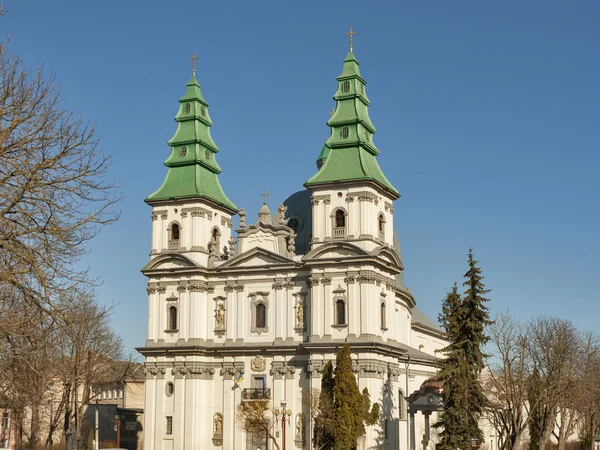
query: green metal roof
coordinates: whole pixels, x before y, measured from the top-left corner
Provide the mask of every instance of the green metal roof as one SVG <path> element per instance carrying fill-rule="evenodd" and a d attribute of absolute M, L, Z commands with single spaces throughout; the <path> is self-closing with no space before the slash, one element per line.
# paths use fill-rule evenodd
<path fill-rule="evenodd" d="M 236 206 L 228 199 L 223 190 L 218 179 L 218 174 L 222 172 L 216 160 L 216 154 L 219 150 L 210 135 L 210 128 L 212 124 L 208 111 L 208 104 L 202 94 L 200 86 L 193 75 L 188 83 L 185 94 L 179 101 L 180 107 L 175 119 L 178 124 L 175 134 L 168 142 L 171 149 L 171 154 L 164 163 L 168 168 L 166 177 L 159 189 L 148 197 L 146 201 L 153 201 L 178 198 L 193 197 L 204 197 L 233 210 L 237 211 Z"/>
<path fill-rule="evenodd" d="M 399 193 L 385 176 L 380 168 L 376 158 L 379 152 L 373 141 L 373 135 L 376 130 L 369 117 L 368 112 L 369 100 L 366 94 L 366 81 L 360 76 L 359 63 L 351 51 L 345 58 L 342 74 L 337 77 L 338 83 L 337 93 L 333 97 L 337 105 L 334 113 L 327 123 L 331 128 L 331 134 L 319 156 L 319 161 L 326 158 L 316 174 L 306 182 L 305 186 L 343 181 L 362 180 L 373 180 L 392 192 L 392 196 L 399 197 Z"/>

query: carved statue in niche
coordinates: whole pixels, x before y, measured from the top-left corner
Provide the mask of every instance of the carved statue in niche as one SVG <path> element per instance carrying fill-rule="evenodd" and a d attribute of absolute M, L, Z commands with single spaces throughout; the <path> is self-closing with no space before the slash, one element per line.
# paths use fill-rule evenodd
<path fill-rule="evenodd" d="M 296 426 L 296 436 L 297 438 L 301 438 L 303 437 L 304 427 L 304 418 L 303 414 L 299 414 L 297 415 Z"/>
<path fill-rule="evenodd" d="M 225 312 L 224 307 L 222 303 L 218 303 L 215 316 L 216 326 L 218 328 L 224 328 L 225 326 Z"/>
<path fill-rule="evenodd" d="M 299 326 L 299 327 L 304 325 L 304 305 L 301 299 L 297 304 L 296 307 L 296 314 L 297 326 Z"/>
<path fill-rule="evenodd" d="M 221 414 L 217 412 L 214 417 L 214 435 L 217 436 L 222 436 L 223 434 L 223 418 Z"/>
<path fill-rule="evenodd" d="M 266 367 L 266 360 L 262 356 L 258 355 L 251 360 L 251 369 L 256 372 L 261 372 L 265 371 Z"/>

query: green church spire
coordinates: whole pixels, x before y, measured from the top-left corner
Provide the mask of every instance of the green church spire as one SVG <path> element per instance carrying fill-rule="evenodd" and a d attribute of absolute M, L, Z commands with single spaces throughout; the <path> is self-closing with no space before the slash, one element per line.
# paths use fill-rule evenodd
<path fill-rule="evenodd" d="M 382 172 L 376 158 L 379 152 L 373 141 L 373 135 L 376 130 L 368 115 L 368 107 L 370 103 L 365 91 L 366 82 L 361 76 L 358 62 L 351 50 L 345 58 L 342 74 L 337 77 L 338 83 L 337 93 L 333 97 L 337 104 L 334 113 L 327 123 L 331 128 L 331 134 L 319 156 L 319 171 L 304 184 L 308 187 L 344 181 L 356 181 L 361 180 L 373 182 L 388 192 L 392 198 L 399 198 L 399 193 Z"/>
<path fill-rule="evenodd" d="M 178 124 L 175 135 L 168 141 L 171 150 L 171 154 L 164 163 L 169 169 L 161 187 L 147 198 L 147 202 L 170 199 L 203 197 L 211 200 L 235 212 L 238 208 L 226 197 L 217 176 L 222 171 L 215 159 L 218 148 L 210 136 L 210 128 L 212 124 L 208 111 L 208 104 L 202 94 L 200 86 L 195 77 L 195 66 L 193 75 L 187 84 L 185 95 L 179 100 L 180 107 L 175 119 Z"/>

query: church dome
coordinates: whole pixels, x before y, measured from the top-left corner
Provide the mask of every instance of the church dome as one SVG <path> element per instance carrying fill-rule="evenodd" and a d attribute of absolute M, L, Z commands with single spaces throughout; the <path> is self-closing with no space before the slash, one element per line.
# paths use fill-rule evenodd
<path fill-rule="evenodd" d="M 297 192 L 288 197 L 283 203 L 287 208 L 285 215 L 287 226 L 293 229 L 296 234 L 295 244 L 297 254 L 307 254 L 310 250 L 310 243 L 312 235 L 312 213 L 311 192 L 307 189 Z M 394 229 L 393 240 L 393 248 L 401 259 L 402 257 L 400 245 L 396 232 Z M 402 271 L 396 277 L 396 284 L 398 288 L 406 291 Z"/>

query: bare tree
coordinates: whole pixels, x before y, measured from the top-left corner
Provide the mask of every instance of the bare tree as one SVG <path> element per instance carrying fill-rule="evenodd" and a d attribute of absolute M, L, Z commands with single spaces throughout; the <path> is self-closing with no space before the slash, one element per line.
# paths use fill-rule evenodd
<path fill-rule="evenodd" d="M 536 450 L 543 450 L 550 438 L 561 409 L 565 409 L 569 403 L 569 398 L 573 385 L 573 377 L 580 345 L 579 335 L 575 326 L 568 320 L 542 316 L 530 321 L 527 325 L 527 349 L 532 365 L 532 373 L 530 377 L 529 402 L 535 404 L 531 414 L 536 418 L 532 421 L 534 427 L 530 429 L 531 449 Z"/>
<path fill-rule="evenodd" d="M 528 376 L 528 355 L 521 324 L 506 313 L 497 316 L 494 322 L 489 328 L 490 343 L 494 351 L 487 358 L 488 371 L 484 373 L 483 382 L 488 402 L 486 409 L 486 416 L 495 429 L 499 438 L 499 448 L 505 450 L 512 450 L 519 447 L 521 438 L 531 419 L 527 400 L 526 383 Z"/>
<path fill-rule="evenodd" d="M 274 425 L 271 415 L 270 402 L 259 400 L 253 400 L 251 401 L 243 401 L 237 406 L 236 413 L 236 422 L 238 427 L 245 432 L 252 438 L 253 442 L 264 442 L 267 438 L 271 441 L 277 450 L 281 450 L 273 431 Z"/>
<path fill-rule="evenodd" d="M 7 49 L 7 42 L 0 42 L 0 285 L 13 287 L 23 293 L 25 300 L 45 309 L 52 309 L 57 299 L 74 290 L 81 291 L 94 282 L 87 269 L 79 269 L 75 265 L 87 250 L 85 244 L 98 233 L 102 225 L 115 221 L 119 215 L 112 209 L 120 199 L 114 184 L 105 180 L 111 161 L 110 157 L 102 154 L 95 133 L 95 128 L 85 123 L 78 114 L 63 109 L 54 74 L 46 73 L 41 67 L 35 70 L 29 69 L 20 58 Z"/>

